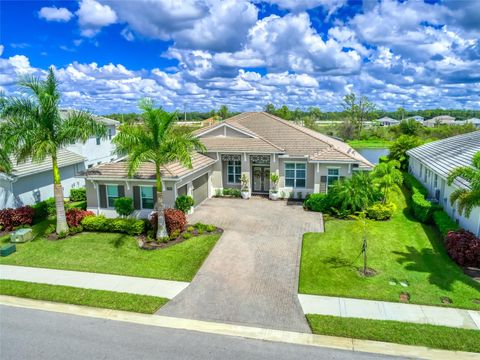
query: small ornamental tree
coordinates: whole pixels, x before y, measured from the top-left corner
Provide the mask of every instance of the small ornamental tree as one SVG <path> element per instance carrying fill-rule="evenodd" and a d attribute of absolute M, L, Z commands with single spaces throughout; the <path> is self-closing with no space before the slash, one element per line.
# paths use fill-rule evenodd
<path fill-rule="evenodd" d="M 114 202 L 114 206 L 115 210 L 120 216 L 124 216 L 126 217 L 133 213 L 134 209 L 133 202 L 132 198 L 126 197 L 119 197 L 121 198 L 117 198 Z"/>
<path fill-rule="evenodd" d="M 271 183 L 272 181 L 272 187 L 271 192 L 273 193 L 277 193 L 278 191 L 277 187 L 278 185 L 279 179 L 279 175 L 276 173 L 271 173 L 270 178 Z"/>
<path fill-rule="evenodd" d="M 184 213 L 188 213 L 190 210 L 194 205 L 194 200 L 191 196 L 185 195 L 177 197 L 175 204 L 176 209 L 183 211 Z"/>

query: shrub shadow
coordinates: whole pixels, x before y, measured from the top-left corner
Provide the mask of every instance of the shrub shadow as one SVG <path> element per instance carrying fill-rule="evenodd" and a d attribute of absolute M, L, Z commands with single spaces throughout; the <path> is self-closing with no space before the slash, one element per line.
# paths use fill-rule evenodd
<path fill-rule="evenodd" d="M 113 245 L 117 249 L 123 246 L 128 236 L 124 234 L 117 234 L 119 235 L 109 241 L 109 243 Z"/>

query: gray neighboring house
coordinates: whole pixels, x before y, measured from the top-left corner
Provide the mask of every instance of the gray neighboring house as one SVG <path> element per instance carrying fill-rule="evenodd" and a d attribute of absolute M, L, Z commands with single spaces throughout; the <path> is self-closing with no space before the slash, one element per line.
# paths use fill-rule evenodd
<path fill-rule="evenodd" d="M 14 166 L 11 174 L 0 173 L 0 209 L 9 208 L 15 208 L 26 205 L 31 205 L 44 200 L 53 196 L 53 179 L 51 159 L 47 157 L 43 162 L 36 163 L 29 160 L 19 163 L 12 161 Z M 70 189 L 75 188 L 83 187 L 84 180 L 78 177 L 79 173 L 85 170 L 85 158 L 82 156 L 66 149 L 58 150 L 58 163 L 64 191 L 64 196 L 69 196 Z"/>
<path fill-rule="evenodd" d="M 471 118 L 466 120 L 465 119 L 465 123 L 469 123 L 474 125 L 476 128 L 480 128 L 480 119 L 478 118 Z"/>
<path fill-rule="evenodd" d="M 206 154 L 195 154 L 193 169 L 185 169 L 177 163 L 171 164 L 162 169 L 165 207 L 173 207 L 177 196 L 189 194 L 194 198 L 196 205 L 226 188 L 241 189 L 240 177 L 245 174 L 249 180 L 249 191 L 253 194 L 268 194 L 271 188 L 270 173 L 278 173 L 279 179 L 278 190 L 288 196 L 297 197 L 316 192 L 326 193 L 331 185 L 340 178 L 351 177 L 354 172 L 373 169 L 373 165 L 346 143 L 264 112 L 246 112 L 195 131 L 194 134 L 200 139 L 207 149 Z M 133 197 L 136 209 L 135 216 L 146 217 L 152 208 L 155 181 L 153 164 L 143 164 L 137 175 L 131 179 L 127 176 L 125 160 L 114 163 L 105 164 L 88 169 L 85 174 L 87 193 L 87 208 L 99 214 L 116 217 L 113 207 L 113 200 L 122 195 Z"/>
<path fill-rule="evenodd" d="M 383 117 L 375 121 L 381 126 L 392 126 L 400 124 L 400 121 L 397 120 L 389 117 Z"/>
<path fill-rule="evenodd" d="M 407 151 L 407 153 L 410 157 L 409 162 L 409 172 L 417 178 L 427 189 L 431 198 L 436 200 L 452 218 L 462 227 L 470 231 L 480 237 L 480 207 L 476 207 L 468 218 L 458 214 L 456 204 L 451 205 L 449 198 L 451 193 L 457 188 L 469 188 L 470 184 L 466 181 L 460 178 L 455 181 L 450 187 L 447 183 L 448 174 L 454 169 L 463 166 L 471 166 L 473 155 L 480 150 L 480 131 L 476 131 L 469 133 L 460 135 L 428 143 Z"/>

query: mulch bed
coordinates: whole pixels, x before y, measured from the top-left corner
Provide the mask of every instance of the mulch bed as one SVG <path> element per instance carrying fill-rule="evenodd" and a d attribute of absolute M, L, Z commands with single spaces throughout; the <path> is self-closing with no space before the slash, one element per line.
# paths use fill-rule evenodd
<path fill-rule="evenodd" d="M 363 267 L 358 269 L 359 274 L 363 277 L 372 277 L 376 275 L 377 275 L 377 271 L 371 268 L 367 268 L 365 272 L 365 274 L 363 270 Z"/>
<path fill-rule="evenodd" d="M 145 234 L 143 234 L 137 237 L 137 242 L 139 247 L 144 250 L 154 250 L 163 249 L 177 244 L 188 240 L 200 235 L 203 235 L 219 234 L 223 233 L 223 229 L 217 227 L 215 231 L 209 232 L 205 231 L 201 234 L 199 234 L 197 228 L 193 232 L 183 231 L 176 239 L 165 242 L 150 241 Z M 182 236 L 186 233 L 191 233 L 193 236 L 187 239 Z M 186 228 L 187 228 L 193 225 L 187 225 Z"/>

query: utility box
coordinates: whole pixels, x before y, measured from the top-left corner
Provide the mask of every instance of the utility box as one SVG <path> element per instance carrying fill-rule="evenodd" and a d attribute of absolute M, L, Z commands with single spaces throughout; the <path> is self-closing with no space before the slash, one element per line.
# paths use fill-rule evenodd
<path fill-rule="evenodd" d="M 34 238 L 33 237 L 32 229 L 28 228 L 23 228 L 25 229 L 19 229 L 10 235 L 10 241 L 13 243 L 22 243 L 30 241 Z"/>
<path fill-rule="evenodd" d="M 14 244 L 9 244 L 0 248 L 0 256 L 3 257 L 7 256 L 15 252 L 16 250 L 16 245 Z"/>

